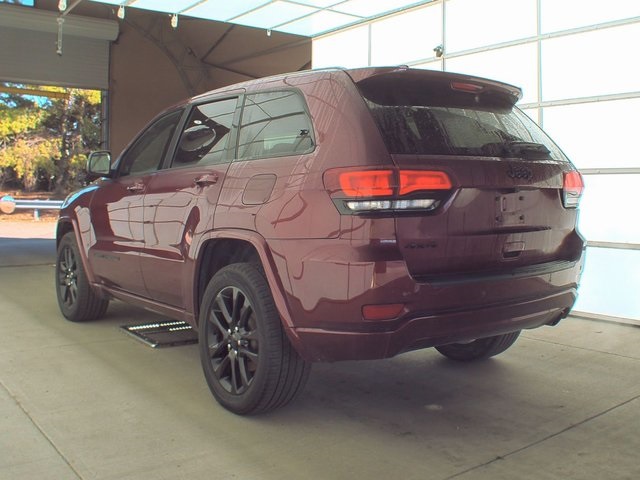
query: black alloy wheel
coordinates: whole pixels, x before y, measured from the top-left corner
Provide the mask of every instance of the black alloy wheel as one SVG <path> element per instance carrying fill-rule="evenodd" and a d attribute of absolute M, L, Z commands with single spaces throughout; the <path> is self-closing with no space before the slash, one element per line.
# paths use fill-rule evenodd
<path fill-rule="evenodd" d="M 63 305 L 67 310 L 71 310 L 76 304 L 78 300 L 78 287 L 77 282 L 78 272 L 77 274 L 78 264 L 73 250 L 69 244 L 62 246 L 60 253 L 60 258 L 58 268 L 58 287 L 60 290 L 60 295 Z"/>
<path fill-rule="evenodd" d="M 210 325 L 207 336 L 207 343 L 214 373 L 223 388 L 230 394 L 238 395 L 246 392 L 253 380 L 259 363 L 260 340 L 258 335 L 254 308 L 245 294 L 239 288 L 230 286 L 219 291 L 215 298 L 207 319 Z"/>
<path fill-rule="evenodd" d="M 58 246 L 56 264 L 56 290 L 59 307 L 62 313 L 68 320 L 76 322 L 87 321 L 97 319 L 104 315 L 108 307 L 109 300 L 98 294 L 90 285 L 82 262 L 76 241 L 74 232 L 68 232 L 61 238 Z"/>
<path fill-rule="evenodd" d="M 250 263 L 237 263 L 225 267 L 216 273 L 207 286 L 201 305 L 199 319 L 199 341 L 201 361 L 205 377 L 212 394 L 221 405 L 237 414 L 256 414 L 273 410 L 289 403 L 303 390 L 310 372 L 310 364 L 302 359 L 292 346 L 285 333 L 268 284 L 260 267 Z"/>

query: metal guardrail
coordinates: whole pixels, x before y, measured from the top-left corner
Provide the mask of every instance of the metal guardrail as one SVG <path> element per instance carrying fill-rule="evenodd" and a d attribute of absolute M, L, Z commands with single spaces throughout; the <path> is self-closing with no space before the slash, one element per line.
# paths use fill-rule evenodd
<path fill-rule="evenodd" d="M 10 214 L 19 209 L 32 209 L 34 213 L 34 220 L 39 220 L 39 210 L 59 210 L 64 202 L 60 200 L 39 200 L 15 199 L 10 196 L 5 196 L 0 199 L 0 212 L 6 214 Z"/>

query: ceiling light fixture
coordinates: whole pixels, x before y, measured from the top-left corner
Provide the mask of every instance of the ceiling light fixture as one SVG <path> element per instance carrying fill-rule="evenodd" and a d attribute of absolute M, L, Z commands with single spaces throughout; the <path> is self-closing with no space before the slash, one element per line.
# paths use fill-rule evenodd
<path fill-rule="evenodd" d="M 122 20 L 123 19 L 125 18 L 125 9 L 124 5 L 120 5 L 117 12 L 117 17 Z"/>
<path fill-rule="evenodd" d="M 171 27 L 175 29 L 178 25 L 178 14 L 173 14 L 171 17 Z"/>
<path fill-rule="evenodd" d="M 58 5 L 58 10 L 62 12 L 66 10 L 67 6 L 67 1 L 65 0 L 59 0 Z"/>
<path fill-rule="evenodd" d="M 272 33 L 272 30 L 271 29 L 267 29 L 266 33 L 268 37 L 270 37 Z"/>

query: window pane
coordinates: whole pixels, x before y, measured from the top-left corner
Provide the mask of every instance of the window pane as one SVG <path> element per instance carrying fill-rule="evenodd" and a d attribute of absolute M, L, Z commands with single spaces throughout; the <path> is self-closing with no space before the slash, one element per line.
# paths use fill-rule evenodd
<path fill-rule="evenodd" d="M 599 248 L 588 248 L 584 272 L 579 290 L 579 296 L 574 310 L 640 320 L 640 269 L 640 251 Z"/>
<path fill-rule="evenodd" d="M 144 131 L 134 144 L 124 155 L 122 159 L 122 167 L 119 175 L 140 174 L 150 172 L 159 168 L 165 156 L 168 146 L 178 122 L 182 114 L 182 110 L 168 114 L 158 120 Z"/>
<path fill-rule="evenodd" d="M 371 65 L 392 65 L 405 64 L 434 56 L 434 48 L 442 43 L 442 9 L 441 4 L 428 7 L 394 16 L 372 23 L 371 28 Z"/>
<path fill-rule="evenodd" d="M 614 20 L 640 16 L 640 2 L 636 0 L 611 0 L 607 1 L 595 0 L 541 0 L 542 20 L 542 29 L 544 33 L 601 23 Z"/>
<path fill-rule="evenodd" d="M 640 183 L 640 174 L 612 174 L 608 175 L 584 175 L 585 191 L 581 202 L 579 224 L 581 233 L 589 240 L 640 244 L 640 222 L 635 207 L 637 200 L 638 181 Z"/>
<path fill-rule="evenodd" d="M 310 120 L 306 112 L 304 101 L 299 94 L 292 92 L 271 92 L 258 94 L 248 95 L 246 99 L 239 134 L 238 158 L 243 159 L 260 158 L 289 155 L 297 155 L 309 152 L 314 148 L 313 134 Z"/>
<path fill-rule="evenodd" d="M 640 71 L 640 56 L 636 54 L 631 46 L 640 44 L 640 24 L 635 24 L 545 40 L 542 43 L 543 101 L 639 91 L 638 75 Z"/>
<path fill-rule="evenodd" d="M 535 43 L 505 48 L 448 59 L 445 64 L 447 71 L 464 73 L 499 80 L 520 87 L 523 91 L 522 103 L 536 102 L 538 97 L 537 64 L 537 48 Z"/>
<path fill-rule="evenodd" d="M 489 45 L 536 35 L 537 26 L 536 21 L 537 13 L 535 0 L 448 0 L 446 6 L 446 37 L 445 50 L 449 53 Z"/>
<path fill-rule="evenodd" d="M 211 164 L 223 162 L 227 159 L 227 146 L 237 102 L 237 98 L 225 100 L 201 105 L 194 107 L 180 139 L 173 166 L 180 166 L 194 164 Z"/>
<path fill-rule="evenodd" d="M 521 110 L 529 117 L 529 118 L 533 120 L 536 124 L 541 125 L 540 114 L 540 109 L 536 108 L 529 108 Z M 556 139 L 552 136 L 552 140 L 556 141 Z"/>
<path fill-rule="evenodd" d="M 351 29 L 312 40 L 312 58 L 313 68 L 339 67 L 351 68 L 368 66 L 369 36 L 369 26 L 366 25 L 361 27 Z"/>
<path fill-rule="evenodd" d="M 632 147 L 637 141 L 640 112 L 640 99 L 621 100 L 544 108 L 544 128 L 556 141 L 578 168 L 591 168 L 640 167 L 636 148 Z"/>

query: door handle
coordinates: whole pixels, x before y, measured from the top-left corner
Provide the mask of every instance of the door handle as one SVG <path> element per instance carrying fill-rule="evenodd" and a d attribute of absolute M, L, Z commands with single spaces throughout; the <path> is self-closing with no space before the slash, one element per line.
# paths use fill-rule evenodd
<path fill-rule="evenodd" d="M 202 187 L 210 185 L 217 183 L 219 178 L 217 174 L 206 174 L 194 179 L 194 184 L 197 186 L 202 188 Z"/>
<path fill-rule="evenodd" d="M 136 192 L 141 192 L 145 189 L 144 184 L 140 183 L 136 183 L 131 185 L 126 187 L 126 188 L 129 192 L 133 192 L 138 193 Z"/>

